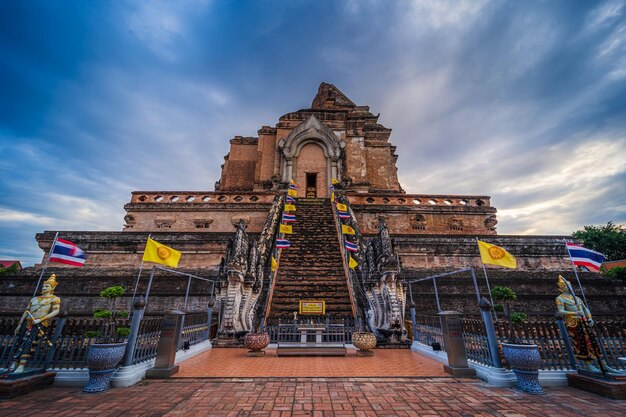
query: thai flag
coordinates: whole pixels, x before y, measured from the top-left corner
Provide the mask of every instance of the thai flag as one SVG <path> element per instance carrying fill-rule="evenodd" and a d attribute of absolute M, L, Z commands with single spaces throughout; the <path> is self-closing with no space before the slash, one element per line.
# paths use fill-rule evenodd
<path fill-rule="evenodd" d="M 286 196 L 286 202 L 289 204 L 296 204 L 296 199 L 290 196 Z"/>
<path fill-rule="evenodd" d="M 589 270 L 596 272 L 598 272 L 606 256 L 603 254 L 586 248 L 581 245 L 569 242 L 566 242 L 566 246 L 572 263 L 576 266 L 581 266 L 585 267 Z"/>
<path fill-rule="evenodd" d="M 286 239 L 277 239 L 276 242 L 276 248 L 282 249 L 283 248 L 289 248 L 290 246 L 290 242 Z"/>
<path fill-rule="evenodd" d="M 350 219 L 351 217 L 349 213 L 345 211 L 338 210 L 338 217 L 342 219 Z"/>
<path fill-rule="evenodd" d="M 295 183 L 296 182 L 292 182 L 294 181 L 292 180 L 289 185 L 289 189 L 293 190 L 297 190 L 298 189 Z"/>
<path fill-rule="evenodd" d="M 345 243 L 345 249 L 351 252 L 358 252 L 359 248 L 358 249 L 358 244 L 350 242 L 346 240 Z"/>
<path fill-rule="evenodd" d="M 86 260 L 85 252 L 72 242 L 64 239 L 58 238 L 55 243 L 51 251 L 49 262 L 53 262 L 62 263 L 75 266 L 83 266 Z"/>
<path fill-rule="evenodd" d="M 282 221 L 287 223 L 290 222 L 295 222 L 296 220 L 296 216 L 293 214 L 283 213 Z"/>

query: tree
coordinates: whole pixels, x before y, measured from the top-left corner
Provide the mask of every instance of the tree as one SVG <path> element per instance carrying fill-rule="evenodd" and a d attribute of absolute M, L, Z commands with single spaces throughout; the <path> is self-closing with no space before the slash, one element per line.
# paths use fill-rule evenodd
<path fill-rule="evenodd" d="M 617 260 L 626 259 L 626 228 L 622 225 L 616 225 L 611 220 L 604 226 L 584 226 L 582 230 L 575 231 L 571 234 L 574 238 L 582 240 L 585 247 L 602 253 L 606 255 L 608 260 Z"/>

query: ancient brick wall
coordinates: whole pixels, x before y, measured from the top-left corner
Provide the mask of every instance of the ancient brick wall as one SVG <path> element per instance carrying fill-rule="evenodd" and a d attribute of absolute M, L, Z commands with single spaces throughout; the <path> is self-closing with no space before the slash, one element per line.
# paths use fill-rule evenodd
<path fill-rule="evenodd" d="M 258 156 L 257 152 L 258 144 L 257 138 L 241 137 L 236 137 L 230 141 L 231 146 L 229 154 L 225 157 L 225 161 L 221 176 L 219 190 L 242 190 L 240 191 L 252 190 Z"/>
<path fill-rule="evenodd" d="M 512 310 L 524 312 L 530 315 L 554 316 L 556 312 L 555 298 L 560 294 L 557 284 L 557 278 L 560 273 L 570 281 L 578 295 L 580 294 L 572 268 L 559 271 L 545 271 L 529 272 L 509 270 L 488 270 L 490 288 L 497 286 L 508 286 L 516 292 L 518 299 L 511 303 Z M 607 279 L 596 273 L 579 273 L 584 290 L 594 316 L 623 317 L 626 313 L 626 285 L 619 281 Z M 470 274 L 464 273 L 457 276 L 449 276 L 436 280 L 442 310 L 455 310 L 471 315 L 479 315 L 478 304 Z M 434 288 L 431 279 L 411 286 L 417 314 L 436 314 L 437 308 Z M 402 275 L 407 279 L 417 279 L 443 272 L 443 269 L 423 270 L 418 271 L 405 269 Z M 488 298 L 487 285 L 482 268 L 475 270 L 481 296 Z"/>
<path fill-rule="evenodd" d="M 119 304 L 120 308 L 126 310 L 131 298 L 139 268 L 113 268 L 105 269 L 83 268 L 48 268 L 47 274 L 56 272 L 59 283 L 55 293 L 63 299 L 63 307 L 72 315 L 90 315 L 95 307 L 107 308 L 107 303 L 98 296 L 101 290 L 111 285 L 121 285 L 128 291 Z M 546 271 L 532 272 L 501 270 L 489 270 L 488 274 L 491 286 L 508 286 L 517 292 L 518 299 L 512 306 L 514 311 L 523 311 L 531 315 L 552 316 L 556 310 L 554 300 L 559 293 L 556 281 L 558 274 L 564 275 L 578 289 L 573 272 L 566 269 L 562 271 Z M 626 312 L 626 285 L 621 282 L 607 279 L 595 273 L 581 273 L 580 277 L 593 313 L 596 317 L 623 317 Z M 478 314 L 477 301 L 470 273 L 438 279 L 437 284 L 442 310 L 457 310 L 469 315 Z M 0 292 L 3 305 L 1 315 L 20 315 L 31 296 L 40 271 L 33 268 L 27 268 L 15 276 L 3 277 L 0 281 Z M 148 302 L 148 313 L 157 314 L 172 308 L 182 309 L 187 282 L 187 278 L 160 271 L 156 274 Z M 418 314 L 436 314 L 435 292 L 431 280 L 411 286 Z M 188 311 L 204 311 L 211 291 L 210 285 L 193 279 L 188 304 Z M 453 269 L 444 269 L 415 270 L 404 268 L 402 275 L 407 280 L 418 279 Z M 180 271 L 211 279 L 216 276 L 216 270 L 209 268 L 189 269 L 181 267 Z M 481 295 L 488 296 L 485 280 L 481 269 L 475 269 Z M 142 273 L 138 293 L 145 293 L 150 270 L 148 266 Z"/>
<path fill-rule="evenodd" d="M 187 192 L 183 191 L 179 192 L 154 191 L 152 192 L 134 192 L 130 203 L 124 206 L 126 211 L 124 231 L 169 231 L 229 233 L 234 230 L 233 226 L 243 219 L 246 223 L 250 232 L 257 233 L 261 231 L 275 194 L 271 193 L 245 193 Z"/>

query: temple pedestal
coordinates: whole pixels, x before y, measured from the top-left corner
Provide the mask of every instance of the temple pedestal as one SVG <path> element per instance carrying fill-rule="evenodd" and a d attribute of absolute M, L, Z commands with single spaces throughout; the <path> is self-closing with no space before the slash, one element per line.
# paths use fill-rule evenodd
<path fill-rule="evenodd" d="M 0 376 L 0 399 L 7 399 L 14 398 L 51 385 L 53 384 L 56 373 L 54 372 L 46 372 L 43 370 L 35 370 L 17 374 L 13 373 L 9 374 L 4 374 Z"/>
<path fill-rule="evenodd" d="M 606 377 L 577 373 L 567 374 L 567 377 L 569 386 L 597 394 L 606 397 L 619 400 L 623 400 L 626 399 L 626 375 L 620 376 L 622 375 L 607 375 Z"/>

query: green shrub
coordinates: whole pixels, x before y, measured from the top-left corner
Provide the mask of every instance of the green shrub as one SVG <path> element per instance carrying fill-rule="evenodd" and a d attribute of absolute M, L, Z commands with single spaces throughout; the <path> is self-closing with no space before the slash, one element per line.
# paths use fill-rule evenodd
<path fill-rule="evenodd" d="M 113 298 L 121 297 L 125 292 L 124 288 L 120 286 L 110 286 L 112 287 L 108 287 L 102 291 L 101 290 L 100 296 L 104 298 L 115 299 Z"/>
<path fill-rule="evenodd" d="M 117 335 L 120 337 L 128 337 L 130 334 L 130 328 L 128 327 L 118 327 L 116 330 Z"/>
<path fill-rule="evenodd" d="M 514 301 L 518 298 L 516 294 L 510 287 L 497 286 L 491 289 L 491 295 L 494 300 L 503 301 Z"/>
<path fill-rule="evenodd" d="M 609 279 L 620 280 L 623 282 L 626 282 L 626 267 L 615 267 L 609 270 L 603 270 L 603 275 Z"/>
<path fill-rule="evenodd" d="M 504 308 L 502 304 L 495 304 L 493 307 L 494 311 L 499 312 L 505 311 L 504 310 Z"/>
<path fill-rule="evenodd" d="M 98 309 L 94 311 L 93 316 L 95 318 L 110 318 L 112 317 L 112 313 L 110 310 L 102 309 Z"/>
<path fill-rule="evenodd" d="M 526 313 L 520 312 L 514 312 L 509 315 L 509 320 L 513 323 L 520 323 L 525 321 L 528 317 Z"/>
<path fill-rule="evenodd" d="M 121 318 L 125 318 L 129 317 L 129 312 L 127 311 L 121 311 L 117 312 L 117 317 Z"/>
<path fill-rule="evenodd" d="M 93 331 L 85 331 L 84 334 L 85 337 L 92 338 L 100 337 L 101 333 L 100 331 L 95 331 L 91 330 Z"/>

